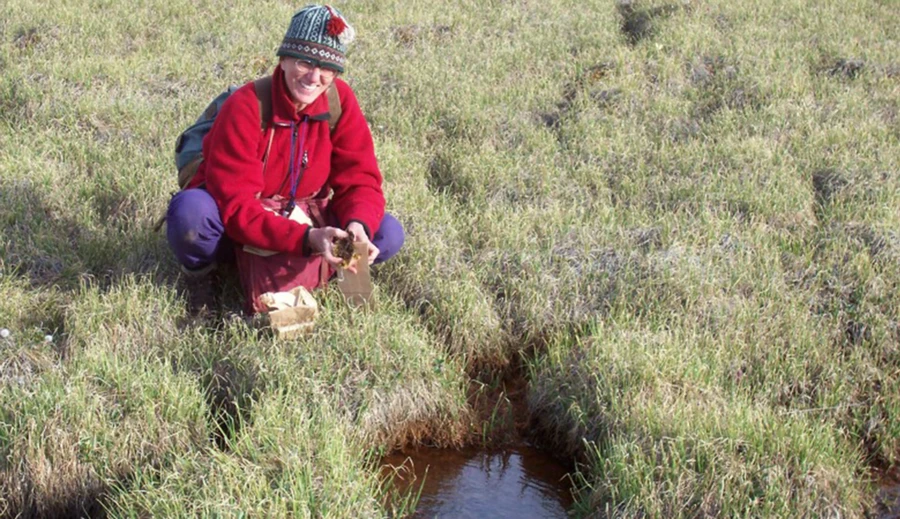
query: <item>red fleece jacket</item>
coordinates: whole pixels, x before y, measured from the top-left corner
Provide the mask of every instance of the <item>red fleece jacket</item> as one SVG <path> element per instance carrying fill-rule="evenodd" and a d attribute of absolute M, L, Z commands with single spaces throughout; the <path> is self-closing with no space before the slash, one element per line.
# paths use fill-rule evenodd
<path fill-rule="evenodd" d="M 291 188 L 289 165 L 293 122 L 297 129 L 296 158 L 307 154 L 308 164 L 303 172 L 296 195 L 297 199 L 313 196 L 327 185 L 335 192 L 329 206 L 343 229 L 353 220 L 363 223 L 371 235 L 379 228 L 384 212 L 385 201 L 382 189 L 382 177 L 376 161 L 371 133 L 354 94 L 345 81 L 334 79 L 342 107 L 342 115 L 332 135 L 328 122 L 328 97 L 323 94 L 298 113 L 288 94 L 280 66 L 275 67 L 272 84 L 273 141 L 264 172 L 262 162 L 268 143 L 268 132 L 261 131 L 260 110 L 253 83 L 246 84 L 228 98 L 203 142 L 203 161 L 189 187 L 196 187 L 205 182 L 207 190 L 216 201 L 228 236 L 236 242 L 274 251 L 302 254 L 308 227 L 263 209 L 258 199 L 280 195 L 289 198 Z M 303 123 L 309 126 L 300 150 Z"/>

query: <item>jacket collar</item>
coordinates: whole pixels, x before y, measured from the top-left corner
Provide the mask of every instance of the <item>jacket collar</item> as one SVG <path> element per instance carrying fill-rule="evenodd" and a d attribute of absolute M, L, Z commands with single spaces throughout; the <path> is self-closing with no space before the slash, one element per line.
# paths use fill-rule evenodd
<path fill-rule="evenodd" d="M 284 73 L 279 64 L 275 66 L 272 76 L 273 124 L 281 124 L 288 125 L 292 122 L 298 122 L 304 114 L 313 120 L 329 120 L 328 96 L 324 93 L 298 113 L 285 85 Z"/>

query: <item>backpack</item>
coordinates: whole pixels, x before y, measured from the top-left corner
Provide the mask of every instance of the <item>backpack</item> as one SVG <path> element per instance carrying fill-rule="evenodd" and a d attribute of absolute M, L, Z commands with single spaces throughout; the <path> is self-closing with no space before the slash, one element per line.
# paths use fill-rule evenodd
<path fill-rule="evenodd" d="M 178 173 L 178 180 L 179 188 L 183 189 L 193 178 L 202 160 L 202 140 L 210 130 L 221 108 L 225 102 L 239 87 L 233 85 L 214 98 L 195 123 L 182 132 L 176 140 L 175 153 L 175 162 Z M 275 132 L 269 127 L 272 116 L 272 103 L 271 94 L 272 76 L 266 76 L 253 81 L 258 101 L 262 132 L 269 130 L 269 147 Z M 339 96 L 334 82 L 326 90 L 329 103 L 329 127 L 332 134 L 342 113 Z"/>

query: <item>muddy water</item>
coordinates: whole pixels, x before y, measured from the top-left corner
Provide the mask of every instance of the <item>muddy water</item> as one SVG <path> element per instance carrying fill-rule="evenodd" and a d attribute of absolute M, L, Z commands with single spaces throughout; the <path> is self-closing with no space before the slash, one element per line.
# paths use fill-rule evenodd
<path fill-rule="evenodd" d="M 414 517 L 421 518 L 482 518 L 486 517 L 523 519 L 540 518 L 566 518 L 566 509 L 572 506 L 571 483 L 567 475 L 567 469 L 545 453 L 526 444 L 520 444 L 500 451 L 490 452 L 474 448 L 458 450 L 446 449 L 423 449 L 390 455 L 383 459 L 385 474 L 396 473 L 393 486 L 401 492 L 422 490 Z"/>
<path fill-rule="evenodd" d="M 891 474 L 884 477 L 879 486 L 875 499 L 876 505 L 874 513 L 868 515 L 874 519 L 900 519 L 900 468 Z"/>

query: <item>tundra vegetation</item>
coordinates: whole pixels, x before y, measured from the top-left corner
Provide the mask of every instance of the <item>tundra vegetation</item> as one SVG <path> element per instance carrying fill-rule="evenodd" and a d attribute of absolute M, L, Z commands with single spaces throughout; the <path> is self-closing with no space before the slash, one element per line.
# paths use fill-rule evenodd
<path fill-rule="evenodd" d="M 409 514 L 415 500 L 391 495 L 377 468 L 379 455 L 407 444 L 452 445 L 490 440 L 493 419 L 484 420 L 476 404 L 510 371 L 527 378 L 528 436 L 577 462 L 577 517 L 862 517 L 875 511 L 878 480 L 900 460 L 900 10 L 893 0 L 630 1 L 486 0 L 475 2 L 349 0 L 339 4 L 359 33 L 347 75 L 371 124 L 391 210 L 409 231 L 403 253 L 376 271 L 378 311 L 350 311 L 332 288 L 318 294 L 323 312 L 315 334 L 280 342 L 232 316 L 209 328 L 191 323 L 177 289 L 178 269 L 154 223 L 175 187 L 173 140 L 221 90 L 269 72 L 287 21 L 300 4 L 266 0 L 76 0 L 52 5 L 34 0 L 1 0 L 0 10 L 0 325 L 12 333 L 0 341 L 0 517 L 107 516 L 379 517 Z M 236 284 L 222 288 L 227 310 L 239 311 Z"/>

